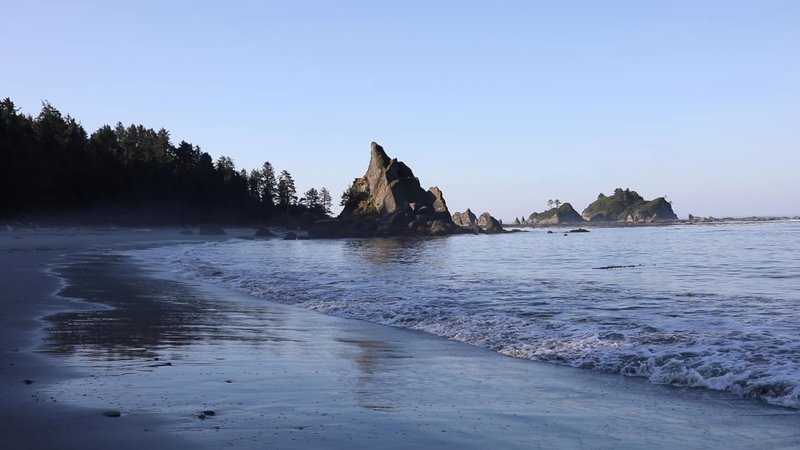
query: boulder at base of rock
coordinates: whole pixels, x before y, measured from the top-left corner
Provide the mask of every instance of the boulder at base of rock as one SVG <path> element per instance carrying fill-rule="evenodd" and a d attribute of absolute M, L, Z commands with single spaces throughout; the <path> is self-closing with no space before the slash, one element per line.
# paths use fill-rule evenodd
<path fill-rule="evenodd" d="M 292 232 L 288 232 L 283 238 L 283 240 L 297 240 L 297 236 L 296 233 Z"/>

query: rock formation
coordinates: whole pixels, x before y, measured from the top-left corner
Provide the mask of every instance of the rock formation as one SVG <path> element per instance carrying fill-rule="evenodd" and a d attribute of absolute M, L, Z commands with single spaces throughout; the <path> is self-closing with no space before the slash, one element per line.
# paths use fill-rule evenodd
<path fill-rule="evenodd" d="M 644 203 L 632 209 L 626 218 L 626 222 L 653 222 L 678 220 L 678 218 L 672 209 L 671 205 L 664 197 L 660 197 Z"/>
<path fill-rule="evenodd" d="M 532 213 L 529 217 L 527 222 L 533 225 L 554 225 L 568 223 L 580 223 L 584 222 L 584 218 L 572 207 L 570 203 L 564 203 L 557 208 L 553 208 L 547 211 L 540 213 Z"/>
<path fill-rule="evenodd" d="M 647 201 L 634 191 L 627 189 L 616 188 L 612 196 L 606 196 L 601 193 L 595 202 L 591 203 L 582 213 L 583 218 L 591 222 L 625 221 L 634 223 L 668 221 L 677 220 L 677 216 L 673 211 L 670 203 L 662 197 Z"/>
<path fill-rule="evenodd" d="M 364 176 L 356 179 L 346 193 L 344 209 L 337 219 L 318 221 L 309 230 L 309 236 L 322 238 L 345 237 L 396 236 L 413 234 L 422 235 L 443 235 L 469 232 L 453 222 L 441 190 L 436 187 L 424 190 L 410 168 L 402 162 L 389 157 L 380 145 L 373 142 L 371 146 L 369 166 Z"/>
<path fill-rule="evenodd" d="M 494 234 L 506 232 L 503 228 L 501 223 L 487 212 L 485 212 L 480 215 L 477 222 L 477 226 L 482 229 L 485 233 L 490 234 Z"/>
<path fill-rule="evenodd" d="M 477 218 L 473 212 L 469 208 L 463 213 L 458 212 L 454 213 L 452 217 L 453 222 L 458 226 L 471 228 L 477 226 Z"/>
<path fill-rule="evenodd" d="M 492 234 L 503 233 L 507 231 L 502 227 L 502 223 L 487 212 L 485 212 L 478 217 L 468 208 L 464 213 L 457 212 L 453 214 L 453 222 L 460 227 L 466 230 L 469 230 L 476 234 L 483 234 L 481 233 Z"/>

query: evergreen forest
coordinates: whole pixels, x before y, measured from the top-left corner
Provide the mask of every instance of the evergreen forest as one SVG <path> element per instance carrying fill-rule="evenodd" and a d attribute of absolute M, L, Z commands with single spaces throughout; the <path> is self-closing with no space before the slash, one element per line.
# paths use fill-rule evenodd
<path fill-rule="evenodd" d="M 9 97 L 0 102 L 0 217 L 11 219 L 55 217 L 71 217 L 84 222 L 108 222 L 126 225 L 141 224 L 188 224 L 208 222 L 251 224 L 292 221 L 304 217 L 309 220 L 327 217 L 333 204 L 327 188 L 312 188 L 299 197 L 292 176 L 286 169 L 279 172 L 268 162 L 253 170 L 237 169 L 232 158 L 221 156 L 215 160 L 198 146 L 184 140 L 174 145 L 166 128 L 156 130 L 139 125 L 104 125 L 89 135 L 78 121 L 44 101 L 38 116 L 22 115 Z"/>

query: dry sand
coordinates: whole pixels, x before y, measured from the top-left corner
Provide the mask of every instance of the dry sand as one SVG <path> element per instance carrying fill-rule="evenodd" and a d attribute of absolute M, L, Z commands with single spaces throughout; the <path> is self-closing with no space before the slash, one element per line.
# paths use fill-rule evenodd
<path fill-rule="evenodd" d="M 77 230 L 0 231 L 0 399 L 0 434 L 4 448 L 459 448 L 800 448 L 800 417 L 799 412 L 740 399 L 718 392 L 650 385 L 644 380 L 513 359 L 478 348 L 414 332 L 332 317 L 241 295 L 209 286 L 172 281 L 111 250 L 149 242 L 166 243 L 204 237 L 179 235 L 177 230 Z M 92 303 L 74 302 L 53 294 L 63 287 L 62 279 L 70 282 L 60 295 L 86 299 Z M 120 410 L 121 418 L 104 417 L 105 410 Z"/>

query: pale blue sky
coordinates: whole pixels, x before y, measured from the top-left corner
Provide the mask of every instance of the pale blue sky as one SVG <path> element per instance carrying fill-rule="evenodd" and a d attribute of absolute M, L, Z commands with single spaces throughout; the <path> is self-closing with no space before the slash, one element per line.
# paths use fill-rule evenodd
<path fill-rule="evenodd" d="M 580 211 L 601 192 L 609 193 L 617 186 L 632 188 L 648 198 L 667 194 L 679 215 L 800 214 L 800 1 L 401 1 L 169 2 L 163 1 L 1 1 L 0 18 L 0 97 L 11 97 L 25 113 L 37 114 L 43 99 L 80 120 L 89 132 L 116 121 L 170 129 L 174 143 L 186 139 L 216 157 L 230 155 L 239 167 L 254 168 L 266 160 L 292 173 L 300 190 L 326 185 L 336 196 L 367 167 L 370 142 L 374 140 L 412 167 L 424 186 L 441 186 L 451 210 L 490 211 L 504 220 L 543 209 L 549 197 L 571 202 Z"/>

